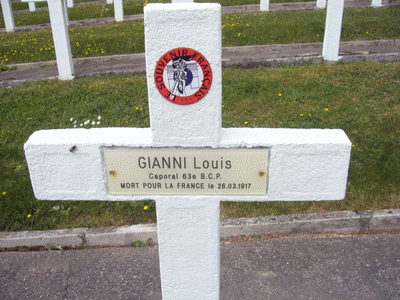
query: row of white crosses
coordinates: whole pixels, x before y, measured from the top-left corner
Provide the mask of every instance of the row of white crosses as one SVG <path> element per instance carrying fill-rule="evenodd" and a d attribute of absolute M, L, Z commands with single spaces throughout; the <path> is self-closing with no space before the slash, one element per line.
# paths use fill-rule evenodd
<path fill-rule="evenodd" d="M 6 31 L 9 32 L 15 32 L 15 25 L 13 13 L 11 4 L 11 0 L 1 0 L 1 4 L 2 8 Z M 123 0 L 107 0 L 108 4 L 114 3 L 115 19 L 118 22 L 123 21 L 123 15 L 124 17 L 123 8 Z M 46 1 L 48 2 L 51 0 L 20 0 L 23 2 L 28 2 L 29 6 L 29 9 L 31 12 L 36 11 L 36 2 L 42 2 Z M 64 6 L 65 13 L 67 14 L 67 8 L 71 8 L 75 6 L 73 0 L 57 0 L 61 3 L 59 4 Z M 49 10 L 49 14 L 51 14 L 50 9 Z M 68 23 L 65 24 L 68 25 Z M 53 24 L 52 27 L 53 29 Z"/>
<path fill-rule="evenodd" d="M 149 4 L 144 9 L 146 70 L 151 128 L 108 128 L 41 130 L 33 133 L 24 147 L 35 197 L 44 200 L 81 200 L 132 201 L 152 199 L 156 201 L 157 224 L 162 293 L 164 299 L 218 300 L 220 284 L 220 201 L 311 201 L 344 199 L 352 144 L 341 129 L 279 129 L 257 128 L 221 128 L 222 84 L 221 58 L 222 54 L 221 5 L 209 3 L 181 3 L 177 4 Z"/>
<path fill-rule="evenodd" d="M 70 1 L 70 5 L 73 0 L 47 0 L 48 3 L 56 57 L 59 76 L 57 77 L 62 80 L 70 80 L 74 78 L 74 69 L 68 31 L 68 23 L 67 2 Z M 327 61 L 339 61 L 339 52 L 340 38 L 344 4 L 344 0 L 333 0 L 328 2 L 322 57 Z M 4 18 L 7 31 L 14 31 L 15 27 L 10 0 L 0 0 L 1 1 Z M 115 20 L 118 22 L 123 21 L 124 16 L 123 9 L 123 0 L 114 0 Z M 269 0 L 261 0 L 260 5 L 261 10 L 265 11 L 269 10 Z M 317 7 L 322 8 L 326 7 L 326 0 L 317 0 Z M 172 3 L 192 3 L 194 0 L 172 0 Z M 373 7 L 381 7 L 381 0 L 373 0 Z M 46 0 L 21 0 L 24 2 L 32 3 Z M 106 0 L 111 2 L 113 0 Z"/>

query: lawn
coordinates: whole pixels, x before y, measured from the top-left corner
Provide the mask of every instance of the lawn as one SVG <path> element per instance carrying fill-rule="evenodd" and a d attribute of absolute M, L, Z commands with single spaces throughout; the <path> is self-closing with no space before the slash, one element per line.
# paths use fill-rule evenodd
<path fill-rule="evenodd" d="M 143 13 L 142 7 L 147 3 L 169 3 L 172 1 L 154 0 L 125 0 L 123 4 L 124 6 L 124 11 L 129 12 L 126 14 L 133 14 L 128 10 L 132 8 L 131 7 L 135 6 L 140 7 L 142 8 L 134 12 L 136 13 Z M 221 0 L 217 1 L 203 0 L 196 0 L 193 2 L 210 2 L 219 3 L 223 6 L 248 5 L 246 4 L 259 4 L 261 0 Z M 113 4 L 106 4 L 106 2 L 99 4 L 99 1 L 83 0 L 74 0 L 74 5 L 76 9 L 77 5 L 75 4 L 87 4 L 83 6 L 77 6 L 81 8 L 89 4 L 92 7 L 98 7 L 105 6 L 109 8 L 113 8 Z M 13 1 L 12 6 L 13 12 L 18 12 L 22 10 L 28 10 L 29 6 L 27 2 Z M 277 3 L 300 2 L 307 2 L 307 0 L 270 0 L 270 3 Z M 41 2 L 36 2 L 36 8 L 47 7 L 47 1 L 43 1 Z M 68 9 L 69 13 L 73 12 L 73 7 Z M 30 14 L 34 14 L 38 12 L 30 12 Z M 2 12 L 2 9 L 0 5 L 0 12 Z M 33 24 L 40 24 L 38 23 L 30 23 Z M 34 18 L 31 19 L 34 20 Z"/>
<path fill-rule="evenodd" d="M 353 144 L 350 171 L 346 198 L 342 201 L 304 202 L 222 203 L 220 218 L 260 216 L 307 212 L 321 212 L 343 210 L 358 210 L 396 208 L 400 207 L 400 139 L 400 63 L 369 63 L 348 64 L 313 64 L 305 66 L 289 66 L 275 69 L 261 68 L 249 70 L 229 68 L 223 70 L 223 127 L 321 128 L 340 128 L 345 130 Z M 155 205 L 152 201 L 118 202 L 39 201 L 34 198 L 22 146 L 35 130 L 55 128 L 128 126 L 133 127 L 149 127 L 146 82 L 144 74 L 132 74 L 86 78 L 70 81 L 46 81 L 32 82 L 19 87 L 0 89 L 0 212 L 0 231 L 35 230 L 120 225 L 155 222 Z"/>
<path fill-rule="evenodd" d="M 235 203 L 224 202 L 221 206 L 221 218 L 275 215 L 292 213 L 395 208 L 400 207 L 400 88 L 400 63 L 371 63 L 289 66 L 277 69 L 262 68 L 250 70 L 231 68 L 223 69 L 223 127 L 321 128 L 341 128 L 347 133 L 353 144 L 347 195 L 344 201 L 301 202 Z M 120 225 L 155 222 L 155 205 L 153 201 L 117 202 L 38 201 L 34 198 L 22 146 L 35 130 L 55 128 L 127 126 L 138 127 L 149 127 L 145 75 L 133 74 L 78 79 L 66 82 L 56 81 L 31 82 L 18 88 L 0 88 L 0 231 L 36 230 Z M 323 42 L 325 10 L 292 12 L 288 11 L 247 14 L 223 15 L 223 46 L 283 43 Z M 73 57 L 81 57 L 140 52 L 144 52 L 143 20 L 69 29 Z M 385 9 L 345 9 L 341 40 L 400 39 L 399 7 Z M 6 64 L 56 59 L 50 30 L 39 31 L 0 34 L 0 70 Z"/>

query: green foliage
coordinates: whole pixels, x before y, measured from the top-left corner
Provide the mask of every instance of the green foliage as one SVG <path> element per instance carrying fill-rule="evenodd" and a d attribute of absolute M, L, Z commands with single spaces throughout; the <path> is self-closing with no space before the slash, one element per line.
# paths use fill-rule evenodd
<path fill-rule="evenodd" d="M 304 212 L 316 212 L 352 209 L 359 210 L 393 208 L 400 207 L 400 138 L 400 101 L 399 80 L 400 64 L 359 63 L 359 64 L 314 65 L 280 68 L 282 69 L 263 69 L 245 70 L 234 68 L 224 70 L 224 89 L 223 126 L 228 127 L 238 127 L 247 126 L 251 127 L 292 128 L 340 128 L 346 132 L 353 144 L 347 195 L 344 201 L 301 202 L 245 203 L 223 203 L 222 208 L 222 217 L 270 215 Z"/>
<path fill-rule="evenodd" d="M 40 129 L 61 128 L 85 128 L 109 126 L 123 126 L 149 127 L 147 103 L 147 92 L 144 75 L 91 78 L 69 82 L 49 81 L 32 82 L 19 88 L 8 88 L 0 89 L 0 117 L 2 121 L 0 125 L 0 198 L 0 231 L 16 230 L 55 229 L 59 228 L 109 226 L 125 224 L 155 222 L 155 205 L 152 201 L 124 202 L 111 203 L 103 202 L 87 202 L 67 201 L 43 202 L 35 200 L 31 187 L 26 163 L 24 158 L 23 145 L 32 132 Z M 144 205 L 149 209 L 144 211 Z"/>
<path fill-rule="evenodd" d="M 281 11 L 247 14 L 222 15 L 223 41 L 223 46 L 257 45 L 264 44 L 277 44 L 300 43 L 322 42 L 324 37 L 326 10 L 314 10 L 310 11 Z M 400 7 L 395 7 L 388 9 L 383 9 L 379 10 L 367 8 L 361 9 L 346 9 L 343 16 L 341 41 L 360 40 L 387 39 L 400 38 L 400 28 L 397 21 L 400 14 Z"/>
<path fill-rule="evenodd" d="M 285 214 L 289 213 L 398 208 L 400 204 L 400 139 L 400 63 L 368 63 L 291 66 L 276 69 L 262 68 L 249 70 L 230 68 L 223 70 L 223 127 L 320 128 L 341 128 L 347 133 L 353 145 L 347 195 L 344 201 L 235 203 L 225 202 L 221 205 L 221 218 Z M 44 81 L 32 82 L 19 87 L 0 89 L 0 202 L 0 231 L 34 230 L 121 225 L 156 222 L 155 203 L 151 201 L 118 202 L 82 201 L 39 201 L 34 198 L 23 150 L 23 144 L 33 132 L 39 129 L 109 127 L 114 126 L 149 127 L 146 81 L 145 74 L 92 77 L 67 81 Z"/>
<path fill-rule="evenodd" d="M 142 241 L 138 240 L 132 243 L 132 246 L 135 247 L 144 247 L 153 245 L 153 241 L 150 237 L 146 242 L 143 243 Z"/>
<path fill-rule="evenodd" d="M 0 72 L 12 70 L 16 69 L 16 67 L 14 66 L 7 66 L 4 62 L 4 60 L 0 61 Z"/>

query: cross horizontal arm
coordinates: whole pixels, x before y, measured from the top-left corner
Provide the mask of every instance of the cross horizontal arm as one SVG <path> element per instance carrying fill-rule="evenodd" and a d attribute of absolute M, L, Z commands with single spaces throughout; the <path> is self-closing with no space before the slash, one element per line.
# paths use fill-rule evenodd
<path fill-rule="evenodd" d="M 261 147 L 269 149 L 268 180 L 265 195 L 208 195 L 207 197 L 222 201 L 273 201 L 340 200 L 344 198 L 351 150 L 351 143 L 344 132 L 338 129 L 304 129 L 222 128 L 221 139 L 217 148 L 232 149 L 257 148 Z M 137 148 L 153 148 L 151 137 L 150 128 L 101 128 L 99 129 L 67 129 L 38 131 L 31 135 L 25 146 L 25 150 L 35 196 L 43 200 L 92 200 L 121 201 L 174 198 L 178 196 L 157 195 L 157 190 L 151 191 L 154 196 L 142 195 L 114 195 L 107 192 L 107 178 L 109 174 L 105 167 L 103 152 L 105 147 L 132 149 Z M 181 199 L 197 197 L 201 199 L 205 195 L 179 195 Z M 157 172 L 157 165 L 153 166 Z"/>

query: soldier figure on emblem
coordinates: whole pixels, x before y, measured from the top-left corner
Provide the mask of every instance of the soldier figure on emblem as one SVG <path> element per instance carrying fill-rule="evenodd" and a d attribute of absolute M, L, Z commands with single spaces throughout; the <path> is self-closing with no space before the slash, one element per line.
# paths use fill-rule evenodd
<path fill-rule="evenodd" d="M 185 87 L 190 84 L 193 78 L 193 76 L 190 71 L 187 67 L 186 61 L 191 60 L 191 57 L 185 58 L 180 57 L 173 60 L 172 65 L 174 70 L 174 74 L 173 76 L 174 80 L 174 84 L 172 89 L 171 92 L 170 98 L 172 99 L 176 96 L 183 95 L 185 94 Z"/>

